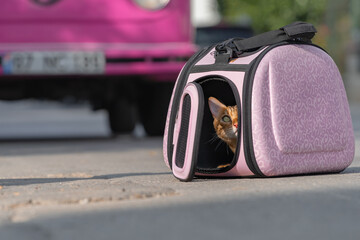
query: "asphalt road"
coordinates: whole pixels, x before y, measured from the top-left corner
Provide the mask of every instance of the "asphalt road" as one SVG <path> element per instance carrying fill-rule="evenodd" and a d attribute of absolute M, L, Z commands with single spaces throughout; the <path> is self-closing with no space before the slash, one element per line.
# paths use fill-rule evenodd
<path fill-rule="evenodd" d="M 335 174 L 258 179 L 254 178 L 219 179 L 197 179 L 189 183 L 182 183 L 175 179 L 164 164 L 162 159 L 161 138 L 144 138 L 140 127 L 134 135 L 111 138 L 106 123 L 106 115 L 102 112 L 93 113 L 82 106 L 75 106 L 64 108 L 56 104 L 29 102 L 22 102 L 15 104 L 0 103 L 0 184 L 0 239 L 32 239 L 36 240 L 51 239 L 244 239 L 360 239 L 360 139 L 360 106 L 352 105 L 353 122 L 357 141 L 357 151 L 353 164 L 341 174 Z"/>

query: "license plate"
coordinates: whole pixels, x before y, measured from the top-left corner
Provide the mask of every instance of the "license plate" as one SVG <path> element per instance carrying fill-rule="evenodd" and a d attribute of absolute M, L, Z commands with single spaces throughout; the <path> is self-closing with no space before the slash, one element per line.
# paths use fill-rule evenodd
<path fill-rule="evenodd" d="M 103 74 L 105 70 L 105 58 L 104 53 L 100 52 L 69 51 L 63 52 L 43 52 L 40 51 L 36 52 L 13 52 L 3 57 L 3 71 L 5 74 L 24 75 L 28 74 L 39 75 L 49 75 L 47 74 L 56 75 L 83 74 Z"/>

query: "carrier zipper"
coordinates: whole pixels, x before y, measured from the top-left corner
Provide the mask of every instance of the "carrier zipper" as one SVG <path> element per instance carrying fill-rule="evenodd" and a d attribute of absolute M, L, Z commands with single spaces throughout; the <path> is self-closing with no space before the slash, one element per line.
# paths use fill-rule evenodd
<path fill-rule="evenodd" d="M 203 49 L 193 55 L 188 61 L 181 72 L 178 81 L 176 88 L 174 91 L 174 96 L 172 106 L 169 123 L 168 130 L 167 148 L 168 160 L 169 165 L 172 170 L 172 162 L 173 144 L 172 140 L 174 131 L 173 127 L 175 123 L 176 119 L 177 112 L 180 102 L 180 98 L 184 88 L 185 88 L 187 82 L 186 80 L 190 72 L 190 70 L 196 62 L 210 52 L 214 47 L 215 46 L 211 46 Z"/>

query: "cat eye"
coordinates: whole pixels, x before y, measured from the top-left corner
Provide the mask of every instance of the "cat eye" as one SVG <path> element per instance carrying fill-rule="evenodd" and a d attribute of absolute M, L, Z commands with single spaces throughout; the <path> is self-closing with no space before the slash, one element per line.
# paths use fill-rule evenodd
<path fill-rule="evenodd" d="M 222 121 L 227 122 L 231 122 L 231 118 L 230 117 L 226 115 L 226 117 L 225 115 L 222 119 Z"/>

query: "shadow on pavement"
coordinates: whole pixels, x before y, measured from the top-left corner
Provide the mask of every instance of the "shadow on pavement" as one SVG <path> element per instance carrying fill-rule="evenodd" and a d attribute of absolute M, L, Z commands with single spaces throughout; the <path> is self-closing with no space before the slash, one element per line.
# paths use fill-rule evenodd
<path fill-rule="evenodd" d="M 65 178 L 35 178 L 13 179 L 0 179 L 0 185 L 3 186 L 23 186 L 35 184 L 45 184 L 49 183 L 68 182 L 84 180 L 99 180 L 103 179 L 103 180 L 120 178 L 138 176 L 146 176 L 161 175 L 165 175 L 172 174 L 169 172 L 160 172 L 156 173 L 144 172 L 140 172 L 138 173 L 130 173 L 112 174 L 95 176 L 91 177 L 77 178 L 69 178 L 63 177 Z"/>
<path fill-rule="evenodd" d="M 343 174 L 349 174 L 356 173 L 360 173 L 360 167 L 349 167 L 342 172 L 340 173 Z"/>
<path fill-rule="evenodd" d="M 343 190 L 327 190 L 312 192 L 300 191 L 257 196 L 241 197 L 219 200 L 212 199 L 167 205 L 162 204 L 156 207 L 145 207 L 125 209 L 115 209 L 82 213 L 70 213 L 40 218 L 23 223 L 6 224 L 0 227 L 0 239 L 7 239 L 35 239 L 39 240 L 46 239 L 75 239 L 79 240 L 96 239 L 169 239 L 173 240 L 194 239 L 200 240 L 219 239 L 265 239 L 270 240 L 289 239 L 293 240 L 316 239 L 338 240 L 343 239 L 358 239 L 360 232 L 359 226 L 360 212 L 360 190 L 355 188 L 350 188 Z"/>
<path fill-rule="evenodd" d="M 1 144 L 6 143 L 33 143 L 62 142 L 69 142 L 69 141 L 73 142 L 94 141 L 111 141 L 117 137 L 115 136 L 83 136 L 79 137 L 38 137 L 10 138 L 0 138 L 0 142 Z"/>
<path fill-rule="evenodd" d="M 95 137 L 73 138 L 62 138 L 26 139 L 0 140 L 0 156 L 14 156 L 45 155 L 70 154 L 88 152 L 120 152 L 139 149 L 143 150 L 157 148 L 161 149 L 162 145 L 162 137 L 152 137 L 140 138 L 130 137 L 127 135 L 114 137 Z"/>

